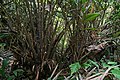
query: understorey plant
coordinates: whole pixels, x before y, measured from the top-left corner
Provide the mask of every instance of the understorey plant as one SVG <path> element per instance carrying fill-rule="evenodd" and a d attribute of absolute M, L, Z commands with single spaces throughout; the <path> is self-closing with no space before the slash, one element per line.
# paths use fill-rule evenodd
<path fill-rule="evenodd" d="M 10 38 L 6 38 L 6 42 L 8 42 L 8 46 L 10 47 L 6 48 L 14 53 L 13 57 L 14 56 L 17 60 L 16 65 L 18 65 L 17 68 L 21 68 L 26 72 L 26 76 L 31 80 L 36 79 L 34 80 L 46 79 L 51 76 L 53 77 L 57 72 L 61 72 L 62 69 L 66 69 L 71 64 L 75 62 L 85 63 L 85 62 L 89 60 L 92 56 L 100 56 L 101 54 L 102 53 L 98 54 L 97 53 L 93 51 L 93 53 L 91 57 L 91 52 L 89 55 L 90 50 L 86 49 L 92 45 L 96 45 L 94 49 L 98 49 L 100 48 L 95 48 L 101 43 L 106 41 L 105 39 L 109 40 L 109 37 L 111 40 L 111 36 L 109 36 L 109 32 L 114 29 L 112 28 L 108 29 L 108 25 L 107 20 L 111 17 L 107 14 L 108 8 L 113 4 L 109 2 L 111 1 L 95 0 L 42 0 L 1 0 L 0 5 L 0 18 L 1 22 L 0 23 L 0 27 L 1 33 L 6 33 L 10 34 Z M 80 67 L 79 63 L 74 64 L 77 65 L 75 70 L 70 74 L 72 74 L 77 71 Z M 102 34 L 106 31 L 107 29 L 108 33 Z M 104 51 L 102 57 L 105 55 Z M 120 33 L 116 33 L 117 36 Z M 55 67 L 57 66 L 57 63 L 59 67 Z M 97 59 L 97 57 L 94 58 Z M 70 66 L 71 67 L 75 65 Z M 109 14 L 111 13 L 110 11 Z M 57 68 L 56 70 L 54 69 Z"/>

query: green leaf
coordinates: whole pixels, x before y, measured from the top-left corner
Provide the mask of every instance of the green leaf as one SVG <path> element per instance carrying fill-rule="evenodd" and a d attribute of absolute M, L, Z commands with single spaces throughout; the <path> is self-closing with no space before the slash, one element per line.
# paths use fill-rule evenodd
<path fill-rule="evenodd" d="M 120 35 L 120 31 L 119 31 L 113 34 L 114 39 L 115 37 L 119 37 Z"/>
<path fill-rule="evenodd" d="M 95 62 L 91 60 L 89 60 L 89 62 L 96 66 L 98 69 L 99 67 L 99 65 Z"/>
<path fill-rule="evenodd" d="M 108 65 L 117 65 L 117 62 L 108 62 Z"/>
<path fill-rule="evenodd" d="M 0 43 L 0 47 L 2 47 L 6 46 L 6 43 Z"/>
<path fill-rule="evenodd" d="M 13 75 L 11 76 L 10 76 L 6 79 L 9 80 L 14 80 L 15 76 Z"/>
<path fill-rule="evenodd" d="M 76 63 L 69 65 L 69 67 L 71 71 L 71 75 L 78 71 L 79 70 L 81 66 L 80 66 L 79 62 L 76 62 Z"/>
<path fill-rule="evenodd" d="M 98 29 L 96 28 L 85 28 L 81 30 L 92 30 L 93 31 Z"/>
<path fill-rule="evenodd" d="M 5 69 L 4 68 L 0 68 L 0 74 L 3 76 L 1 77 L 5 77 Z"/>
<path fill-rule="evenodd" d="M 103 64 L 102 62 L 103 67 L 106 68 L 111 66 L 109 65 L 104 62 Z"/>
<path fill-rule="evenodd" d="M 49 80 L 53 80 L 50 78 L 46 79 Z"/>
<path fill-rule="evenodd" d="M 85 20 L 86 21 L 91 21 L 97 18 L 100 14 L 101 13 L 90 13 L 86 15 Z"/>
<path fill-rule="evenodd" d="M 85 7 L 82 7 L 82 12 L 83 12 L 87 9 Z"/>
<path fill-rule="evenodd" d="M 13 72 L 16 77 L 18 72 L 17 71 L 13 71 Z"/>
<path fill-rule="evenodd" d="M 3 62 L 2 68 L 6 68 L 7 67 L 9 63 L 8 64 L 8 59 L 4 59 Z"/>
<path fill-rule="evenodd" d="M 22 69 L 18 69 L 14 71 L 20 72 L 24 72 L 24 70 Z"/>
<path fill-rule="evenodd" d="M 82 4 L 86 3 L 88 0 L 74 0 L 75 4 L 76 2 L 77 4 L 81 1 Z"/>
<path fill-rule="evenodd" d="M 86 0 L 80 0 L 82 1 L 82 5 L 83 4 L 88 1 Z"/>
<path fill-rule="evenodd" d="M 7 33 L 0 33 L 0 38 L 5 38 L 9 36 L 9 34 Z"/>
<path fill-rule="evenodd" d="M 120 70 L 118 69 L 114 69 L 112 70 L 111 71 L 111 72 L 116 78 L 120 79 Z"/>
<path fill-rule="evenodd" d="M 88 63 L 85 63 L 81 65 L 86 69 L 89 67 L 90 67 L 92 66 Z"/>
<path fill-rule="evenodd" d="M 13 72 L 15 76 L 18 76 L 18 74 L 21 75 L 23 74 L 24 70 L 20 69 L 16 69 L 18 70 L 14 70 Z"/>

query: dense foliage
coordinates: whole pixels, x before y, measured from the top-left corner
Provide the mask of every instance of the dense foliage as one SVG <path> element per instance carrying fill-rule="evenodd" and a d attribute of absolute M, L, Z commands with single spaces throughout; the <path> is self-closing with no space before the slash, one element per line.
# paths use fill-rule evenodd
<path fill-rule="evenodd" d="M 120 42 L 119 40 L 120 30 L 119 26 L 120 12 L 120 5 L 119 1 L 115 0 L 1 0 L 0 3 L 0 55 L 1 60 L 0 64 L 1 68 L 0 69 L 1 79 L 12 80 L 23 80 L 21 79 L 30 80 L 43 80 L 41 79 L 50 80 L 64 80 L 62 79 L 69 80 L 73 79 L 78 80 L 101 80 L 120 79 L 120 73 L 119 62 L 120 58 L 119 51 L 120 53 L 119 46 Z M 10 68 L 9 70 L 8 72 L 8 68 Z"/>

